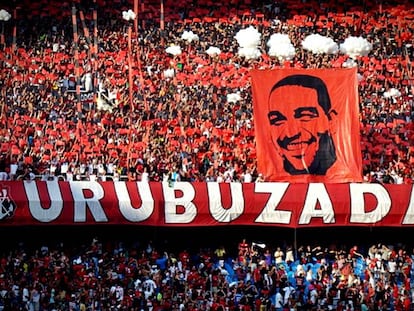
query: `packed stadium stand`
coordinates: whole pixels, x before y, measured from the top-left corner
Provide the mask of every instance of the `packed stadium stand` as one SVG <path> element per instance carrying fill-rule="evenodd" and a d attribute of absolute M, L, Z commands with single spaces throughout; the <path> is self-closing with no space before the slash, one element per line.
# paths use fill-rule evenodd
<path fill-rule="evenodd" d="M 413 77 L 414 7 L 411 1 L 256 1 L 252 0 L 208 1 L 139 1 L 136 9 L 132 1 L 119 0 L 35 1 L 15 0 L 0 4 L 1 41 L 0 58 L 0 149 L 0 181 L 34 180 L 97 181 L 172 181 L 265 182 L 257 169 L 252 100 L 248 71 L 255 68 L 334 68 L 357 66 L 361 143 L 364 183 L 412 184 L 414 173 Z M 0 310 L 296 310 L 412 310 L 414 255 L 410 229 L 336 228 L 321 231 L 259 228 L 181 228 L 81 227 L 0 227 L 3 240 L 0 250 Z M 353 58 L 343 53 L 315 53 L 302 47 L 302 40 L 312 33 L 332 38 L 340 45 L 350 36 L 367 39 L 372 46 L 367 55 Z M 240 54 L 236 33 L 253 26 L 261 35 L 260 58 L 247 58 Z M 267 42 L 274 33 L 288 34 L 296 53 L 287 59 L 269 55 Z M 128 10 L 139 12 L 134 20 L 128 20 Z M 292 240 L 300 242 L 294 250 Z"/>
<path fill-rule="evenodd" d="M 183 1 L 179 6 L 165 0 L 162 20 L 160 3 L 145 1 L 140 2 L 137 18 L 132 22 L 123 18 L 122 13 L 133 8 L 134 4 L 123 1 L 96 1 L 96 12 L 92 1 L 62 2 L 46 1 L 34 2 L 14 1 L 15 6 L 4 9 L 11 16 L 16 14 L 16 18 L 2 18 L 3 48 L 1 52 L 2 72 L 1 122 L 2 132 L 0 172 L 3 179 L 56 178 L 68 180 L 144 180 L 159 181 L 171 178 L 184 181 L 233 181 L 256 180 L 260 174 L 257 170 L 252 102 L 249 77 L 249 69 L 282 67 L 319 68 L 345 67 L 350 65 L 350 57 L 342 53 L 314 53 L 301 47 L 302 41 L 309 33 L 330 37 L 340 45 L 349 36 L 366 38 L 373 47 L 368 55 L 356 59 L 353 64 L 358 66 L 359 81 L 361 146 L 365 182 L 411 183 L 413 175 L 412 70 L 412 5 L 407 2 L 375 1 L 349 1 L 338 3 L 334 1 L 222 2 Z M 261 35 L 261 58 L 249 59 L 238 54 L 239 45 L 235 37 L 239 30 L 254 26 Z M 269 56 L 267 42 L 273 33 L 289 34 L 296 54 L 289 60 Z M 78 43 L 74 46 L 72 8 L 76 8 Z M 131 28 L 131 54 L 128 53 L 128 28 Z M 211 46 L 217 49 L 217 54 L 206 53 Z M 75 92 L 79 84 L 80 95 Z"/>

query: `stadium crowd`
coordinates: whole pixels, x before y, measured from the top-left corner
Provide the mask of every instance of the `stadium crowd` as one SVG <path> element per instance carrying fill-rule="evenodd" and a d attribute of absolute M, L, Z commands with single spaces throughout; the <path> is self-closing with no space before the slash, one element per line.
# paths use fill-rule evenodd
<path fill-rule="evenodd" d="M 414 175 L 413 118 L 413 34 L 414 9 L 411 1 L 236 1 L 165 1 L 165 25 L 161 28 L 159 4 L 145 1 L 138 17 L 138 32 L 132 31 L 132 57 L 128 58 L 128 22 L 122 19 L 122 11 L 132 9 L 132 3 L 124 0 L 110 2 L 97 0 L 97 36 L 89 35 L 94 33 L 93 1 L 60 2 L 15 0 L 12 7 L 3 7 L 14 16 L 9 20 L 1 19 L 0 81 L 1 91 L 0 154 L 0 180 L 63 178 L 67 180 L 146 180 L 231 181 L 250 182 L 263 180 L 256 167 L 253 113 L 249 79 L 249 69 L 283 67 L 320 68 L 345 66 L 349 58 L 341 53 L 316 55 L 301 48 L 301 41 L 307 34 L 318 33 L 329 36 L 340 42 L 350 35 L 366 37 L 373 45 L 370 54 L 356 59 L 359 77 L 361 140 L 365 182 L 412 183 Z M 166 248 L 149 243 L 136 246 L 119 243 L 106 244 L 96 238 L 91 243 L 78 249 L 47 245 L 32 250 L 21 243 L 12 250 L 2 249 L 0 261 L 0 306 L 5 310 L 290 310 L 412 310 L 413 292 L 412 278 L 414 253 L 402 245 L 390 246 L 376 244 L 365 250 L 354 247 L 306 245 L 295 250 L 285 245 L 264 245 L 242 240 L 237 250 L 199 248 L 199 252 Z M 251 25 L 256 27 L 263 35 L 262 57 L 255 59 L 246 59 L 238 54 L 238 44 L 234 37 L 238 31 Z M 296 47 L 296 57 L 283 62 L 266 54 L 266 40 L 274 33 L 287 33 Z M 86 29 L 79 19 L 79 64 L 76 63 L 71 16 L 72 3 L 85 14 Z M 181 38 L 184 31 L 193 31 L 200 39 L 190 43 Z M 181 45 L 182 53 L 173 55 L 165 51 L 172 44 Z M 213 57 L 206 53 L 208 46 L 217 46 L 222 52 Z M 76 70 L 80 70 L 81 98 L 76 93 Z M 96 37 L 98 49 L 94 54 L 91 44 Z M 133 72 L 132 87 L 128 75 L 131 66 Z M 237 100 L 229 100 L 229 94 L 237 94 Z M 399 91 L 389 97 L 392 89 Z"/>
<path fill-rule="evenodd" d="M 137 32 L 132 31 L 132 50 L 128 52 L 128 27 L 134 24 L 122 18 L 122 11 L 132 9 L 133 4 L 126 1 L 115 1 L 109 5 L 104 1 L 97 1 L 97 33 L 94 37 L 93 1 L 74 1 L 73 5 L 86 16 L 77 22 L 79 42 L 74 45 L 70 3 L 50 1 L 30 2 L 15 0 L 12 7 L 5 7 L 17 18 L 1 19 L 3 44 L 0 52 L 1 72 L 1 141 L 0 178 L 4 180 L 61 178 L 67 180 L 138 180 L 237 181 L 246 182 L 264 180 L 256 166 L 254 128 L 249 76 L 249 69 L 284 67 L 321 68 L 346 66 L 349 56 L 342 54 L 315 54 L 301 48 L 301 41 L 307 34 L 318 33 L 342 43 L 347 36 L 363 36 L 372 43 L 372 51 L 366 56 L 356 58 L 359 78 L 361 136 L 364 182 L 412 183 L 414 174 L 412 64 L 414 11 L 410 1 L 306 1 L 240 1 L 224 2 L 183 1 L 178 4 L 165 0 L 164 23 L 161 27 L 159 3 L 144 1 L 137 19 Z M 251 25 L 262 34 L 262 56 L 256 59 L 248 59 L 239 55 L 235 33 Z M 297 52 L 292 59 L 282 61 L 267 54 L 266 42 L 273 33 L 288 33 Z M 198 35 L 198 40 L 186 41 L 181 37 L 186 30 Z M 182 48 L 181 54 L 167 53 L 166 48 L 174 44 Z M 208 46 L 216 46 L 221 52 L 213 56 L 206 53 Z M 82 87 L 79 99 L 76 90 L 77 83 Z M 228 95 L 235 95 L 238 99 L 230 100 Z M 98 52 L 92 47 L 96 39 Z M 79 57 L 76 63 L 75 49 Z"/>
<path fill-rule="evenodd" d="M 219 245 L 215 248 L 200 247 L 198 251 L 176 248 L 172 251 L 150 241 L 128 245 L 122 242 L 94 240 L 77 248 L 71 248 L 62 243 L 52 246 L 45 243 L 38 247 L 29 247 L 24 243 L 20 243 L 10 252 L 2 251 L 0 270 L 0 309 L 5 310 L 73 310 L 78 311 L 97 310 L 263 310 L 412 310 L 413 285 L 412 280 L 414 254 L 407 250 L 404 245 L 388 246 L 381 244 L 374 244 L 364 250 L 354 246 L 324 246 L 320 244 L 300 246 L 297 250 L 288 245 L 278 246 L 252 242 L 245 239 L 239 242 L 237 249 L 229 250 Z"/>

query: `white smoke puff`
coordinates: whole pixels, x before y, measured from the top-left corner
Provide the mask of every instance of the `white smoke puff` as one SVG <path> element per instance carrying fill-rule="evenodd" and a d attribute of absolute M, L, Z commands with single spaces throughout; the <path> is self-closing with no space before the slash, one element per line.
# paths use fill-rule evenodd
<path fill-rule="evenodd" d="M 254 58 L 255 59 L 260 57 L 261 53 L 258 47 L 259 47 L 260 43 L 261 35 L 253 26 L 249 26 L 248 28 L 239 30 L 235 37 L 240 47 L 238 52 L 240 56 L 250 59 Z"/>
<path fill-rule="evenodd" d="M 271 56 L 276 57 L 280 60 L 290 60 L 294 57 L 296 53 L 295 48 L 291 42 L 290 38 L 287 34 L 275 33 L 276 34 L 272 34 L 267 43 L 267 45 L 269 48 L 268 54 Z"/>
<path fill-rule="evenodd" d="M 394 98 L 399 97 L 401 96 L 401 92 L 398 90 L 394 88 L 392 88 L 387 91 L 383 93 L 384 97 L 387 98 Z"/>
<path fill-rule="evenodd" d="M 229 93 L 231 94 L 227 94 L 227 102 L 230 103 L 235 103 L 241 99 L 241 97 L 239 93 Z"/>
<path fill-rule="evenodd" d="M 250 26 L 247 28 L 239 30 L 235 37 L 238 43 L 241 47 L 256 47 L 260 45 L 261 34 L 252 26 Z"/>
<path fill-rule="evenodd" d="M 359 56 L 367 56 L 370 52 L 372 49 L 372 44 L 362 37 L 349 36 L 341 45 L 340 43 L 340 50 L 342 53 L 347 55 L 352 58 L 355 58 Z"/>
<path fill-rule="evenodd" d="M 350 58 L 349 58 L 344 62 L 342 63 L 342 67 L 346 68 L 350 68 L 358 66 L 357 65 L 357 64 L 354 59 Z"/>
<path fill-rule="evenodd" d="M 238 54 L 241 56 L 246 58 L 247 59 L 256 59 L 260 57 L 261 55 L 261 54 L 260 50 L 256 47 L 241 47 L 240 49 L 239 47 Z"/>
<path fill-rule="evenodd" d="M 123 11 L 122 13 L 123 19 L 128 20 L 126 21 L 134 20 L 136 18 L 136 14 L 130 9 L 127 11 Z"/>
<path fill-rule="evenodd" d="M 210 56 L 215 56 L 220 54 L 221 52 L 221 51 L 218 47 L 210 46 L 206 51 L 206 53 Z"/>
<path fill-rule="evenodd" d="M 10 13 L 3 9 L 1 9 L 0 12 L 0 21 L 6 21 L 10 20 L 11 16 L 11 14 Z"/>
<path fill-rule="evenodd" d="M 337 43 L 331 38 L 317 34 L 309 34 L 302 42 L 302 47 L 306 50 L 310 51 L 315 54 L 336 54 L 339 52 L 339 48 Z"/>
<path fill-rule="evenodd" d="M 182 52 L 181 47 L 177 45 L 172 45 L 166 48 L 166 52 L 175 56 L 178 55 L 180 55 Z"/>
<path fill-rule="evenodd" d="M 181 39 L 191 43 L 191 42 L 196 41 L 200 40 L 199 39 L 199 36 L 195 34 L 191 31 L 184 31 L 181 37 Z"/>
<path fill-rule="evenodd" d="M 167 78 L 173 78 L 175 75 L 175 70 L 172 68 L 164 70 L 164 77 Z"/>

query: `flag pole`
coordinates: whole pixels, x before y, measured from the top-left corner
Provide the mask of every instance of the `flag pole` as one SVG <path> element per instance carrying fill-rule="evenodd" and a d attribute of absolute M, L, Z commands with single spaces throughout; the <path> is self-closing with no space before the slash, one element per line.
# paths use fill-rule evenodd
<path fill-rule="evenodd" d="M 96 56 L 98 52 L 98 30 L 97 21 L 98 23 L 97 14 L 97 7 L 96 0 L 94 0 L 93 15 L 93 22 L 94 26 L 93 29 L 93 40 L 94 52 Z"/>
<path fill-rule="evenodd" d="M 131 39 L 132 33 L 132 29 L 131 25 L 128 25 L 128 67 L 129 87 L 129 94 L 130 108 L 132 113 L 134 111 L 133 96 L 133 88 L 132 63 L 132 55 L 131 57 L 132 51 L 132 44 Z"/>
<path fill-rule="evenodd" d="M 141 11 L 143 15 L 145 11 L 145 5 L 144 1 L 146 0 L 141 0 L 140 3 L 140 13 Z M 145 29 L 145 18 L 143 18 L 142 21 L 142 28 Z"/>
<path fill-rule="evenodd" d="M 94 50 L 90 36 L 88 27 L 86 26 L 84 14 L 82 10 L 80 10 L 79 13 L 83 31 L 84 35 L 88 45 L 88 55 L 94 57 Z"/>
<path fill-rule="evenodd" d="M 13 13 L 13 29 L 12 46 L 12 55 L 14 55 L 16 51 L 17 41 L 17 9 L 16 5 L 15 5 Z M 16 2 L 15 0 L 14 2 Z"/>
<path fill-rule="evenodd" d="M 128 137 L 129 145 L 132 146 L 133 144 L 133 121 L 132 121 L 134 109 L 133 96 L 133 90 L 132 57 L 132 27 L 130 23 L 128 23 L 128 53 L 127 57 L 128 61 L 128 70 L 129 98 L 130 105 L 129 122 L 129 130 Z M 127 159 L 127 163 L 128 167 L 130 167 L 131 157 L 131 148 L 128 148 Z M 136 18 L 136 14 L 135 17 L 134 22 Z"/>
<path fill-rule="evenodd" d="M 94 0 L 93 3 L 93 25 L 94 23 L 93 32 L 93 52 L 94 56 L 93 69 L 93 103 L 94 111 L 97 104 L 97 97 L 98 75 L 98 28 L 97 24 L 98 20 L 97 13 L 97 5 L 96 0 Z M 92 115 L 95 114 L 93 110 Z"/>
<path fill-rule="evenodd" d="M 135 15 L 134 24 L 134 28 L 137 39 L 138 37 L 138 21 L 139 17 L 138 19 L 139 14 L 138 10 L 139 6 L 139 0 L 134 0 L 134 11 Z"/>
<path fill-rule="evenodd" d="M 409 52 L 406 45 L 405 44 L 404 48 L 406 64 L 407 74 L 409 79 L 410 89 L 411 95 L 414 95 L 414 87 L 412 81 L 413 77 L 412 75 L 412 71 L 411 60 L 409 56 Z"/>
<path fill-rule="evenodd" d="M 164 19 L 164 1 L 162 0 L 160 0 L 160 28 L 163 32 L 165 27 L 164 22 L 165 22 Z"/>
<path fill-rule="evenodd" d="M 81 124 L 82 110 L 80 98 L 80 84 L 79 63 L 79 50 L 78 41 L 79 43 L 78 36 L 78 29 L 77 25 L 76 8 L 74 5 L 72 8 L 72 24 L 73 30 L 74 52 L 74 60 L 75 68 L 76 90 L 76 97 L 77 107 L 78 117 L 77 115 L 78 121 L 77 120 L 78 126 L 78 136 L 80 139 L 80 130 Z"/>
<path fill-rule="evenodd" d="M 4 25 L 5 21 L 3 19 L 1 22 L 1 26 L 0 41 L 1 46 L 4 51 L 5 42 Z"/>
<path fill-rule="evenodd" d="M 164 12 L 164 1 L 162 0 L 160 0 L 160 21 L 161 39 L 161 45 L 164 46 L 164 31 L 165 27 Z"/>
<path fill-rule="evenodd" d="M 95 85 L 96 81 L 92 78 L 95 76 L 95 69 L 98 67 L 96 66 L 97 60 L 97 56 L 95 52 L 95 43 L 91 41 L 89 30 L 87 26 L 86 26 L 84 14 L 82 10 L 80 10 L 79 13 L 82 26 L 84 35 L 88 45 L 88 46 L 89 68 L 92 80 L 93 105 L 95 105 L 97 98 Z M 88 109 L 88 112 L 92 117 L 94 113 L 94 108 L 90 109 Z M 87 90 L 88 92 L 91 90 Z"/>

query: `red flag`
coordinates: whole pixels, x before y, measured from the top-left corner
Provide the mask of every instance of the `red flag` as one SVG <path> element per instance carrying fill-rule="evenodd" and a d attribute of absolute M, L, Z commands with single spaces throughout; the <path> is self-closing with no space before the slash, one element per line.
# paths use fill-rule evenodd
<path fill-rule="evenodd" d="M 279 181 L 299 183 L 319 182 L 330 183 L 362 182 L 362 159 L 360 147 L 358 93 L 356 68 L 311 69 L 282 68 L 271 70 L 252 70 L 251 75 L 258 168 L 259 172 L 264 174 L 267 181 Z"/>

